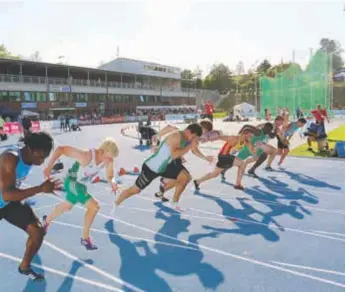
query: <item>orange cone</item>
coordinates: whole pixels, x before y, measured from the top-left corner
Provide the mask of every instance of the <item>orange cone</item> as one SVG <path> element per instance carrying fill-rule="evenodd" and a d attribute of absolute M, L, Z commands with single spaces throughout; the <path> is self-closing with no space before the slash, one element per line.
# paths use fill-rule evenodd
<path fill-rule="evenodd" d="M 134 173 L 139 173 L 140 172 L 138 167 L 134 167 Z"/>
<path fill-rule="evenodd" d="M 125 175 L 126 174 L 126 170 L 124 168 L 120 168 L 119 172 L 119 176 Z"/>

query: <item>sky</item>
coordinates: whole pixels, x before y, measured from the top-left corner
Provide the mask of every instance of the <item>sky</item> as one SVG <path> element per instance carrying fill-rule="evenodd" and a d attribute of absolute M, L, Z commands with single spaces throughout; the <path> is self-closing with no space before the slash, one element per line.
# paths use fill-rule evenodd
<path fill-rule="evenodd" d="M 121 57 L 156 62 L 161 64 L 194 70 L 198 67 L 206 76 L 213 64 L 223 62 L 234 72 L 237 62 L 242 61 L 246 71 L 266 58 L 273 64 L 283 61 L 291 61 L 295 50 L 295 61 L 303 65 L 307 64 L 310 54 L 310 49 L 317 50 L 322 37 L 338 40 L 345 49 L 345 21 L 344 2 L 331 0 L 317 1 L 283 1 L 239 0 L 219 1 L 215 0 L 203 1 L 181 0 L 169 1 L 161 0 L 133 1 L 54 1 L 34 0 L 22 1 L 0 0 L 0 43 L 4 44 L 11 53 L 27 57 L 37 50 L 41 53 L 42 61 L 57 63 L 59 56 L 64 56 L 67 64 L 89 67 L 98 67 L 101 62 L 107 62 L 117 57 L 117 46 Z"/>

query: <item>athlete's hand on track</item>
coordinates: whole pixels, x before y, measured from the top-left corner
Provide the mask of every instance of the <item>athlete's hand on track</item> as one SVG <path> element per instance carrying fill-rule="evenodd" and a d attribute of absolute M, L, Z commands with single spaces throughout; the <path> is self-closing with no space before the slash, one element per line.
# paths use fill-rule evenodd
<path fill-rule="evenodd" d="M 45 193 L 52 193 L 56 195 L 58 195 L 54 192 L 61 189 L 62 181 L 57 179 L 53 180 L 50 178 L 47 179 L 47 180 L 40 185 L 41 191 Z"/>

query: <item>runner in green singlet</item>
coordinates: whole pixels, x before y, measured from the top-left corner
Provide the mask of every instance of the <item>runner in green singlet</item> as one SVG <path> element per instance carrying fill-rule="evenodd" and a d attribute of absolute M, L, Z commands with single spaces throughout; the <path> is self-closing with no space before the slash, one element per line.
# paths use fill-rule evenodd
<path fill-rule="evenodd" d="M 185 130 L 180 132 L 178 131 L 171 133 L 162 141 L 157 150 L 157 151 L 144 161 L 141 172 L 134 185 L 123 191 L 116 200 L 115 207 L 121 204 L 123 201 L 145 189 L 150 183 L 158 177 L 165 177 L 170 178 L 173 171 L 174 175 L 178 173 L 176 181 L 175 190 L 172 205 L 174 209 L 179 210 L 177 203 L 188 182 L 184 176 L 184 167 L 178 164 L 172 167 L 169 167 L 171 162 L 180 158 L 190 151 L 196 151 L 198 144 L 198 139 L 202 134 L 202 127 L 196 123 L 194 124 L 190 124 Z"/>

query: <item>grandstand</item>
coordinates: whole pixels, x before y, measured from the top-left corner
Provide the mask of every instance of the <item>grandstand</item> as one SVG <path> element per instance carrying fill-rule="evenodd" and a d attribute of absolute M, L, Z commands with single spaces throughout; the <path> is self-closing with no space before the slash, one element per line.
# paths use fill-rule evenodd
<path fill-rule="evenodd" d="M 40 118 L 56 117 L 62 113 L 68 113 L 72 115 L 95 112 L 104 115 L 122 115 L 134 113 L 137 105 L 196 105 L 196 89 L 181 88 L 181 73 L 179 68 L 136 60 L 121 58 L 112 61 L 96 69 L 69 65 L 34 62 L 22 60 L 0 59 L 0 102 L 3 109 L 19 112 L 23 109 L 29 109 L 40 114 Z"/>

